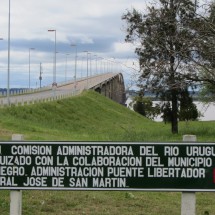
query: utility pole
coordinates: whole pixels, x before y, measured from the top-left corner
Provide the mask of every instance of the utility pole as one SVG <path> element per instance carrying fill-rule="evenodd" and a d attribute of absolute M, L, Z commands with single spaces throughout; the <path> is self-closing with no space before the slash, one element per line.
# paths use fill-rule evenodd
<path fill-rule="evenodd" d="M 31 77 L 30 79 L 31 75 L 30 77 L 31 73 L 30 75 L 31 69 L 31 50 L 35 50 L 35 48 L 29 48 L 29 91 L 31 87 L 31 86 L 30 82 L 31 84 Z"/>
<path fill-rule="evenodd" d="M 42 63 L 40 63 L 40 74 L 39 78 L 40 84 L 40 89 L 41 87 L 42 75 Z"/>

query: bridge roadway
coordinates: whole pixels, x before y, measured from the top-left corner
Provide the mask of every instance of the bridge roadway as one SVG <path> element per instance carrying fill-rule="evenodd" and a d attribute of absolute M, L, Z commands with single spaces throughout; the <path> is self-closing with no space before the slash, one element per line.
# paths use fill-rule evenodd
<path fill-rule="evenodd" d="M 74 79 L 73 81 L 61 84 L 54 88 L 50 87 L 46 88 L 46 90 L 36 92 L 12 96 L 9 97 L 9 104 L 25 103 L 39 100 L 43 100 L 51 98 L 58 98 L 62 96 L 69 95 L 75 95 L 79 94 L 85 89 L 90 89 L 99 84 L 105 82 L 114 77 L 118 74 L 116 73 L 104 73 L 106 74 L 101 74 L 92 76 L 87 78 L 87 77 L 79 79 L 76 80 L 76 85 Z M 8 104 L 8 98 L 6 97 L 1 97 L 0 100 L 0 105 L 4 106 Z"/>

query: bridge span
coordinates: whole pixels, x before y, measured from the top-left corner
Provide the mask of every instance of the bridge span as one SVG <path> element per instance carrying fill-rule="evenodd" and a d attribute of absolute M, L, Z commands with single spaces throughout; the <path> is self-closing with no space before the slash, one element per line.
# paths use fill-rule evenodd
<path fill-rule="evenodd" d="M 64 83 L 58 84 L 58 86 L 48 86 L 44 88 L 38 89 L 33 90 L 7 96 L 7 95 L 0 97 L 0 106 L 5 106 L 13 104 L 17 105 L 21 104 L 22 105 L 30 103 L 40 102 L 59 99 L 80 94 L 84 90 L 92 89 L 105 96 L 121 104 L 125 104 L 125 89 L 123 77 L 121 73 L 103 73 L 105 74 L 100 74 L 92 76 L 82 78 Z"/>
<path fill-rule="evenodd" d="M 124 81 L 123 76 L 121 73 L 119 73 L 99 83 L 92 87 L 90 88 L 93 89 L 97 92 L 115 101 L 116 102 L 124 105 L 126 100 L 125 89 Z"/>

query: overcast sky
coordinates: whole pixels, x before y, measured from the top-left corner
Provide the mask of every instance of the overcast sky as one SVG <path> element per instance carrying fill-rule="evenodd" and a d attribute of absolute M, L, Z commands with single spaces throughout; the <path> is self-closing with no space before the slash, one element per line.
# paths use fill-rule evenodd
<path fill-rule="evenodd" d="M 54 44 L 54 32 L 48 32 L 49 29 L 55 29 L 57 37 L 57 81 L 62 81 L 74 77 L 74 65 L 75 47 L 69 46 L 72 44 L 77 44 L 78 60 L 78 72 L 77 76 L 84 76 L 81 71 L 85 66 L 84 58 L 86 55 L 85 50 L 91 52 L 92 67 L 95 67 L 97 57 L 99 70 L 99 56 L 111 60 L 115 59 L 115 61 L 130 66 L 135 62 L 134 47 L 129 44 L 125 44 L 124 39 L 126 34 L 124 29 L 125 23 L 121 20 L 121 16 L 129 9 L 135 8 L 139 10 L 144 10 L 147 0 L 88 0 L 11 0 L 11 78 L 10 82 L 11 87 L 28 87 L 29 76 L 29 48 L 36 48 L 30 51 L 31 67 L 31 86 L 34 87 L 39 84 L 39 79 L 40 63 L 42 63 L 43 73 L 43 85 L 52 83 L 53 58 Z M 1 0 L 0 15 L 0 38 L 4 38 L 0 42 L 0 87 L 6 87 L 7 79 L 7 55 L 9 0 Z M 122 67 L 126 79 L 130 79 L 128 75 L 129 71 L 126 67 Z M 66 53 L 70 54 L 66 57 Z"/>

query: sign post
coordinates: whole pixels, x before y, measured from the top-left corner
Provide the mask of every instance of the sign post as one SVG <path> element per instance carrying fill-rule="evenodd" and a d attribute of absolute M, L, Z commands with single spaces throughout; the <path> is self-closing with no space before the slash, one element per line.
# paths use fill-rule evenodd
<path fill-rule="evenodd" d="M 10 192 L 10 215 L 21 215 L 22 213 L 22 191 L 18 190 L 13 190 L 11 191 Z M 13 135 L 12 136 L 12 141 L 23 141 L 24 139 L 23 135 L 19 134 L 15 134 Z"/>
<path fill-rule="evenodd" d="M 196 197 L 195 192 L 182 192 L 181 207 L 181 215 L 195 215 L 196 213 Z M 184 135 L 183 138 L 183 142 L 196 142 L 197 140 L 197 139 L 195 135 Z"/>

